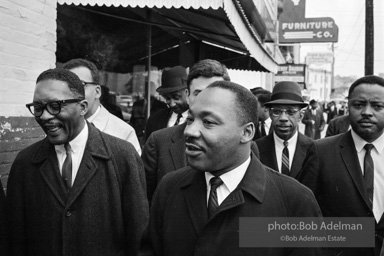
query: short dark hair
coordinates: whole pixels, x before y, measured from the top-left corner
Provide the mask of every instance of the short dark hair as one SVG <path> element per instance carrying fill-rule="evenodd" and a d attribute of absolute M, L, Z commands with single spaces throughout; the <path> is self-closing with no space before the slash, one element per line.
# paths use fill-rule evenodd
<path fill-rule="evenodd" d="M 351 95 L 356 87 L 361 84 L 377 84 L 384 87 L 384 78 L 378 76 L 372 75 L 367 75 L 369 76 L 365 76 L 358 79 L 356 81 L 352 83 L 349 89 L 348 96 L 347 98 L 350 99 Z"/>
<path fill-rule="evenodd" d="M 269 91 L 264 89 L 262 90 L 261 90 L 257 93 L 255 94 L 254 92 L 254 94 L 259 102 L 261 103 L 259 104 L 263 107 L 265 103 L 271 101 L 271 99 L 272 93 Z"/>
<path fill-rule="evenodd" d="M 98 84 L 99 84 L 99 72 L 97 66 L 92 62 L 88 60 L 79 58 L 77 59 L 73 59 L 65 63 L 62 67 L 64 69 L 68 69 L 68 70 L 80 67 L 84 67 L 89 69 L 91 73 L 93 81 L 84 81 L 87 82 L 94 82 Z"/>
<path fill-rule="evenodd" d="M 314 99 L 313 99 L 311 100 L 310 100 L 309 104 L 311 105 L 318 102 Z"/>
<path fill-rule="evenodd" d="M 41 73 L 38 77 L 36 81 L 36 83 L 46 80 L 55 80 L 62 81 L 67 83 L 70 90 L 72 92 L 77 96 L 81 98 L 85 98 L 85 92 L 83 84 L 77 75 L 76 75 L 68 70 L 60 68 L 56 68 L 54 69 L 49 69 Z"/>
<path fill-rule="evenodd" d="M 220 88 L 228 90 L 235 94 L 236 102 L 237 107 L 235 111 L 238 118 L 239 123 L 242 125 L 252 121 L 256 125 L 258 122 L 257 100 L 255 96 L 247 89 L 241 85 L 228 81 L 216 81 L 212 83 L 206 88 Z"/>
<path fill-rule="evenodd" d="M 190 84 L 192 80 L 202 76 L 203 77 L 209 78 L 214 77 L 221 77 L 226 81 L 230 81 L 230 78 L 227 69 L 225 65 L 215 60 L 209 59 L 203 59 L 205 60 L 201 60 L 196 63 L 190 68 L 189 73 L 187 79 L 187 87 L 189 91 L 190 89 Z"/>

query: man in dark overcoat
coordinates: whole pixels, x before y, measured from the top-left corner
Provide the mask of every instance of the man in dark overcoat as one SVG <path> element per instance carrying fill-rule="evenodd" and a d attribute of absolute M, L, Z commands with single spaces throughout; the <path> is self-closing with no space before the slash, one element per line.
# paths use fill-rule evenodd
<path fill-rule="evenodd" d="M 274 171 L 262 164 L 251 151 L 251 143 L 254 136 L 257 119 L 257 100 L 249 90 L 242 86 L 228 81 L 215 81 L 199 94 L 191 105 L 184 134 L 186 138 L 186 153 L 189 166 L 167 174 L 160 183 L 152 201 L 149 230 L 154 255 L 206 255 L 219 256 L 226 255 L 237 256 L 258 255 L 262 256 L 299 255 L 321 255 L 318 248 L 239 248 L 239 217 L 318 217 L 322 215 L 313 195 L 307 188 L 291 178 Z"/>
<path fill-rule="evenodd" d="M 142 162 L 134 147 L 128 142 L 104 133 L 85 121 L 84 116 L 87 110 L 87 102 L 84 98 L 84 90 L 82 82 L 74 73 L 63 69 L 50 69 L 40 74 L 35 88 L 33 102 L 26 105 L 46 134 L 46 138 L 22 150 L 17 156 L 13 164 L 9 175 L 6 201 L 11 251 L 13 255 L 93 255 L 137 255 L 140 241 L 148 220 L 148 205 L 145 193 L 145 180 Z"/>

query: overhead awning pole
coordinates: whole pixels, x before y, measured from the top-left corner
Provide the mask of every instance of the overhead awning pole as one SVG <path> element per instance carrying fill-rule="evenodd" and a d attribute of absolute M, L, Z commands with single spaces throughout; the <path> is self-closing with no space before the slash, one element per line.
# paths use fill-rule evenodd
<path fill-rule="evenodd" d="M 146 118 L 148 119 L 150 115 L 151 105 L 151 98 L 150 87 L 151 69 L 151 56 L 152 38 L 152 25 L 148 25 L 148 40 L 147 38 L 148 46 L 148 64 L 147 71 L 148 69 L 147 84 L 147 96 L 146 94 L 147 100 L 147 116 Z M 151 21 L 151 14 L 149 10 L 147 13 L 147 20 Z"/>

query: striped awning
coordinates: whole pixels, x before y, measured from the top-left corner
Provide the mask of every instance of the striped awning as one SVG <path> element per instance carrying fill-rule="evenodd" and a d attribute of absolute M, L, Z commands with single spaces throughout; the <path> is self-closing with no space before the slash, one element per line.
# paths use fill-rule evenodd
<path fill-rule="evenodd" d="M 226 14 L 228 20 L 232 25 L 237 36 L 245 48 L 254 59 L 266 70 L 276 74 L 278 65 L 271 55 L 265 50 L 257 33 L 254 31 L 242 9 L 241 4 L 239 0 L 58 0 L 59 4 L 77 5 L 106 6 L 140 8 L 158 8 L 177 9 L 181 8 L 188 9 L 208 9 L 212 10 L 222 9 Z"/>

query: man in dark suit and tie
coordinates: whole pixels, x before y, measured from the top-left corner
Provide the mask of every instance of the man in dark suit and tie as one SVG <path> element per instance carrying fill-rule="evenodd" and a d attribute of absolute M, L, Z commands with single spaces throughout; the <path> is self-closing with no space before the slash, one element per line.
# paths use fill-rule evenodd
<path fill-rule="evenodd" d="M 384 133 L 384 79 L 377 76 L 365 76 L 355 81 L 349 89 L 348 102 L 351 130 L 345 133 L 315 141 L 308 154 L 298 178 L 302 183 L 310 188 L 314 193 L 322 210 L 324 217 L 373 217 L 376 223 L 375 228 L 375 248 L 334 248 L 335 255 L 362 256 L 378 256 L 381 250 L 384 233 L 384 219 L 383 215 L 384 207 Z"/>
<path fill-rule="evenodd" d="M 227 81 L 215 81 L 199 94 L 191 105 L 184 134 L 186 138 L 186 152 L 189 166 L 168 174 L 162 179 L 152 201 L 149 229 L 153 255 L 181 255 L 185 256 L 216 255 L 246 256 L 321 255 L 318 248 L 253 248 L 239 247 L 239 217 L 317 217 L 322 215 L 313 195 L 310 190 L 293 179 L 274 171 L 263 165 L 251 151 L 251 145 L 257 121 L 257 101 L 253 94 L 243 86 Z"/>
<path fill-rule="evenodd" d="M 148 220 L 148 205 L 145 194 L 145 178 L 141 159 L 131 143 L 100 131 L 84 119 L 88 105 L 85 99 L 84 85 L 77 75 L 66 69 L 52 69 L 42 72 L 37 79 L 33 101 L 27 107 L 46 134 L 45 138 L 22 150 L 17 156 L 12 165 L 9 176 L 7 189 L 6 206 L 11 255 L 137 255 L 141 239 Z"/>
<path fill-rule="evenodd" d="M 161 86 L 156 90 L 166 101 L 167 106 L 168 104 L 168 109 L 162 109 L 158 111 L 149 117 L 146 123 L 145 134 L 146 139 L 148 139 L 152 132 L 168 127 L 171 127 L 185 122 L 188 111 L 188 106 L 187 97 L 188 93 L 187 86 L 187 76 L 186 69 L 181 66 L 176 66 L 171 68 L 165 68 L 162 73 L 161 80 Z"/>
<path fill-rule="evenodd" d="M 299 132 L 298 127 L 300 121 L 302 117 L 301 109 L 308 105 L 303 101 L 300 87 L 296 82 L 283 82 L 276 83 L 272 93 L 271 100 L 263 105 L 269 108 L 270 115 L 272 122 L 273 132 L 267 136 L 255 141 L 260 151 L 260 158 L 261 162 L 271 168 L 289 176 L 295 178 L 300 170 L 308 149 L 313 144 L 313 140 L 304 135 Z"/>
<path fill-rule="evenodd" d="M 168 128 L 156 131 L 150 135 L 143 149 L 142 158 L 144 165 L 146 175 L 148 199 L 151 200 L 153 194 L 159 182 L 164 175 L 169 172 L 174 171 L 187 165 L 185 153 L 185 147 L 184 130 L 186 126 L 186 123 Z M 187 80 L 188 98 L 189 104 L 193 103 L 195 97 L 211 83 L 215 81 L 224 80 L 229 81 L 230 79 L 226 67 L 218 61 L 209 59 L 205 59 L 198 62 L 192 66 L 189 72 Z"/>
<path fill-rule="evenodd" d="M 348 114 L 343 116 L 340 116 L 335 118 L 331 120 L 328 126 L 325 137 L 328 137 L 343 133 L 347 132 L 350 128 L 350 123 Z"/>
<path fill-rule="evenodd" d="M 266 136 L 270 133 L 272 132 L 272 121 L 270 117 L 269 110 L 265 105 L 266 102 L 270 101 L 271 97 L 271 92 L 267 90 L 263 89 L 259 90 L 252 90 L 251 88 L 251 91 L 255 96 L 258 100 L 258 111 L 259 121 L 256 127 L 255 135 L 253 140 L 257 140 L 258 139 Z"/>
<path fill-rule="evenodd" d="M 305 111 L 304 116 L 301 123 L 305 124 L 305 135 L 315 140 L 320 138 L 321 137 L 321 133 L 323 130 L 325 126 L 325 120 L 323 114 L 323 112 L 318 108 L 318 104 L 316 100 L 311 100 L 310 103 L 310 108 L 309 108 Z"/>

